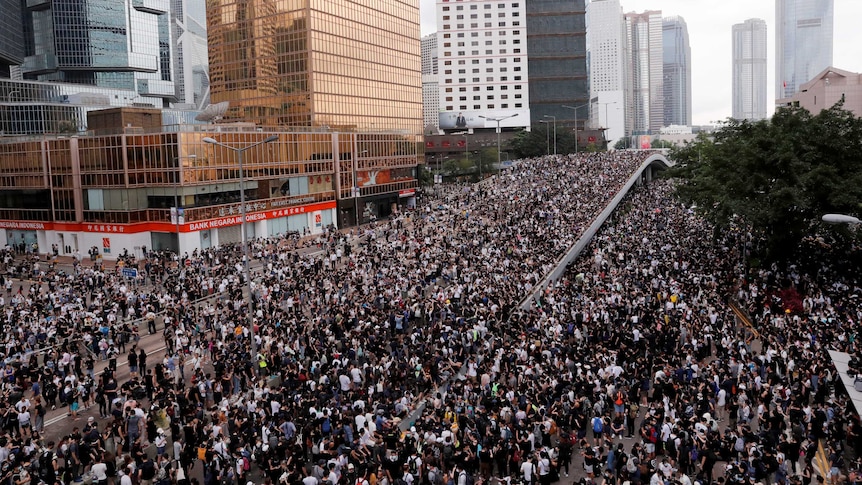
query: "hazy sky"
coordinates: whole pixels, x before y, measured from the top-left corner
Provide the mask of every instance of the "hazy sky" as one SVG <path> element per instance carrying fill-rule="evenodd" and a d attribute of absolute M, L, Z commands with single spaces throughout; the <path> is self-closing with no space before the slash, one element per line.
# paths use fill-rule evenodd
<path fill-rule="evenodd" d="M 770 0 L 620 0 L 624 12 L 652 10 L 661 10 L 663 16 L 680 15 L 685 19 L 689 32 L 692 55 L 692 69 L 693 123 L 699 125 L 725 119 L 731 115 L 732 72 L 731 61 L 731 30 L 733 24 L 740 23 L 749 18 L 760 18 L 766 21 L 768 44 L 768 100 L 774 100 L 775 49 L 775 1 Z M 833 66 L 853 72 L 862 72 L 862 28 L 859 24 L 862 17 L 862 0 L 834 0 L 834 33 Z M 436 31 L 436 0 L 420 0 L 422 31 L 423 36 Z M 774 103 L 769 102 L 767 108 L 769 116 L 774 110 Z"/>

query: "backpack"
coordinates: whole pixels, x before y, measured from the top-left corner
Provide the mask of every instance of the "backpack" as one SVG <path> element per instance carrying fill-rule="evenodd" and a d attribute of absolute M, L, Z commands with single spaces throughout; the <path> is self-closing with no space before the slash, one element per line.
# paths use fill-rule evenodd
<path fill-rule="evenodd" d="M 39 459 L 38 465 L 39 469 L 38 471 L 40 479 L 46 482 L 54 478 L 50 476 L 53 471 L 52 463 L 54 459 L 53 451 L 48 450 L 48 451 L 43 452 Z"/>
<path fill-rule="evenodd" d="M 626 469 L 628 473 L 632 474 L 636 472 L 637 470 L 638 463 L 638 459 L 636 456 L 632 455 L 633 456 L 629 456 L 627 461 L 626 462 Z"/>
<path fill-rule="evenodd" d="M 242 470 L 245 471 L 250 471 L 250 461 L 248 457 L 243 457 L 241 458 L 242 462 Z"/>
<path fill-rule="evenodd" d="M 323 420 L 321 427 L 321 431 L 326 435 L 330 434 L 331 430 L 331 424 L 330 419 L 331 418 L 327 417 Z"/>
<path fill-rule="evenodd" d="M 599 416 L 595 416 L 592 420 L 592 424 L 593 430 L 596 433 L 601 433 L 604 429 L 604 425 L 603 421 Z"/>
<path fill-rule="evenodd" d="M 418 458 L 414 456 L 408 459 L 408 470 L 412 475 L 416 476 L 419 470 L 417 464 Z"/>
<path fill-rule="evenodd" d="M 428 475 L 429 482 L 433 485 L 443 485 L 443 475 L 441 471 L 435 468 L 430 471 Z"/>
<path fill-rule="evenodd" d="M 473 475 L 464 471 L 460 472 L 465 475 L 465 485 L 475 485 L 475 479 Z"/>

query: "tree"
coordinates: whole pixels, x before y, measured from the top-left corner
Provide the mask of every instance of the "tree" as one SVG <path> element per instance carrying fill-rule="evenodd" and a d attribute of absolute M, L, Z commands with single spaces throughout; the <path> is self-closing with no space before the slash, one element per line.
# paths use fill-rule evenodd
<path fill-rule="evenodd" d="M 549 153 L 549 141 L 551 134 L 549 130 L 548 124 L 542 124 L 532 127 L 531 131 L 523 130 L 517 133 L 515 137 L 510 141 L 511 150 L 517 158 L 525 158 L 538 157 Z"/>
<path fill-rule="evenodd" d="M 771 120 L 751 121 L 730 119 L 715 133 L 712 141 L 702 134 L 693 142 L 671 150 L 671 158 L 679 164 L 669 173 L 683 180 L 676 190 L 683 201 L 696 205 L 698 210 L 722 229 L 740 217 L 764 243 L 765 257 L 775 261 L 788 261 L 804 238 L 812 233 L 824 213 L 858 213 L 862 199 L 862 120 L 837 105 L 814 116 L 802 108 L 783 108 L 778 110 Z"/>
<path fill-rule="evenodd" d="M 628 148 L 628 139 L 625 137 L 621 137 L 623 138 L 618 139 L 616 143 L 614 144 L 613 148 L 617 150 L 623 150 Z"/>
<path fill-rule="evenodd" d="M 676 146 L 676 144 L 667 140 L 658 139 L 652 142 L 650 146 L 654 149 L 668 149 L 672 148 Z"/>

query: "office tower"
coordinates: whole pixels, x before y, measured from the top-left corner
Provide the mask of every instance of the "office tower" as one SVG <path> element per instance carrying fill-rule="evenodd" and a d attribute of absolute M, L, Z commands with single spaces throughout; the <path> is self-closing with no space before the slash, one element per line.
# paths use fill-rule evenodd
<path fill-rule="evenodd" d="M 372 2 L 350 2 L 342 0 L 208 0 L 207 19 L 211 99 L 213 103 L 228 101 L 232 104 L 224 119 L 247 121 L 265 125 L 320 126 L 347 129 L 404 130 L 411 134 L 421 134 L 422 114 L 420 35 L 418 3 L 395 0 L 376 0 Z"/>
<path fill-rule="evenodd" d="M 675 125 L 690 126 L 692 117 L 691 54 L 687 24 L 681 16 L 672 16 L 663 19 L 662 27 L 663 33 L 663 96 L 664 108 L 663 121 L 665 126 Z"/>
<path fill-rule="evenodd" d="M 590 72 L 590 98 L 596 100 L 590 107 L 579 109 L 579 115 L 590 113 L 592 126 L 607 128 L 606 137 L 610 144 L 625 135 L 625 128 L 626 55 L 627 57 L 625 27 L 620 0 L 593 0 L 587 6 L 588 25 Z"/>
<path fill-rule="evenodd" d="M 576 118 L 574 110 L 563 108 L 563 105 L 575 106 L 589 102 L 589 89 L 587 75 L 585 10 L 584 0 L 563 1 L 557 0 L 524 0 L 526 7 L 527 55 L 528 63 L 529 107 L 533 125 L 554 116 L 557 123 L 574 125 Z M 583 127 L 587 119 L 578 117 L 578 126 Z"/>
<path fill-rule="evenodd" d="M 170 8 L 168 0 L 35 0 L 26 2 L 25 21 L 25 59 L 22 69 L 24 79 L 84 84 L 107 88 L 131 90 L 152 100 L 155 107 L 166 107 L 175 94 L 172 49 L 170 30 Z"/>
<path fill-rule="evenodd" d="M 475 0 L 456 2 L 437 0 L 437 27 L 439 58 L 440 108 L 440 128 L 446 130 L 460 130 L 476 128 L 496 128 L 497 124 L 485 118 L 508 118 L 500 122 L 500 128 L 526 127 L 530 125 L 530 92 L 528 81 L 527 33 L 525 0 L 502 2 L 495 0 Z"/>
<path fill-rule="evenodd" d="M 776 0 L 776 98 L 780 99 L 792 96 L 802 84 L 807 82 L 820 72 L 833 64 L 833 23 L 834 9 L 833 0 Z"/>
<path fill-rule="evenodd" d="M 437 33 L 432 33 L 421 38 L 421 57 L 422 75 L 438 74 L 438 58 L 437 37 Z"/>
<path fill-rule="evenodd" d="M 10 68 L 22 64 L 24 57 L 24 50 L 22 25 L 21 4 L 20 0 L 0 0 L 0 33 L 0 78 L 10 78 Z"/>
<path fill-rule="evenodd" d="M 637 135 L 646 135 L 656 133 L 664 126 L 662 31 L 661 11 L 647 11 L 643 13 L 625 13 L 627 57 L 626 88 L 626 134 Z"/>
<path fill-rule="evenodd" d="M 436 133 L 439 122 L 439 112 L 440 104 L 438 74 L 438 61 L 437 34 L 433 33 L 423 37 L 421 44 L 423 118 L 424 134 L 432 134 Z"/>
<path fill-rule="evenodd" d="M 747 19 L 742 23 L 733 25 L 732 30 L 733 73 L 732 90 L 732 116 L 736 119 L 760 120 L 766 118 L 767 108 L 767 31 L 766 22 L 761 19 Z"/>
<path fill-rule="evenodd" d="M 206 21 L 206 9 L 205 0 L 171 0 L 171 12 L 172 16 L 171 31 L 174 44 L 173 54 L 176 73 L 176 103 L 195 109 L 204 109 L 209 102 L 209 84 Z"/>

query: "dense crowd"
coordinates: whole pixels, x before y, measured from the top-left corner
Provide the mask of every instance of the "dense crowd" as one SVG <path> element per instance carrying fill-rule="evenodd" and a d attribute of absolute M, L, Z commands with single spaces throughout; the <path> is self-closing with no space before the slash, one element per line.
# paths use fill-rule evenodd
<path fill-rule="evenodd" d="M 784 279 L 776 271 L 759 273 L 740 287 L 732 237 L 714 241 L 712 228 L 672 199 L 670 183 L 660 181 L 634 193 L 563 279 L 542 292 L 528 311 L 517 308 L 641 164 L 646 155 L 637 151 L 529 159 L 487 183 L 447 188 L 414 211 L 356 233 L 329 232 L 319 242 L 325 254 L 311 256 L 292 251 L 297 241 L 274 238 L 255 241 L 251 307 L 243 296 L 242 261 L 237 246 L 209 249 L 178 258 L 177 268 L 133 286 L 113 275 L 83 269 L 74 275 L 40 274 L 45 286 L 12 283 L 2 303 L 7 331 L 4 426 L 7 444 L 0 449 L 4 478 L 16 483 L 69 482 L 82 475 L 100 483 L 187 483 L 194 468 L 202 467 L 204 484 L 283 483 L 293 485 L 465 485 L 496 478 L 546 485 L 571 472 L 585 482 L 628 483 L 783 483 L 816 480 L 811 461 L 819 439 L 829 446 L 836 484 L 845 470 L 843 446 L 855 436 L 844 401 L 835 393 L 823 348 L 837 338 L 829 325 L 807 327 L 758 298 Z M 80 406 L 98 405 L 101 418 L 54 442 L 41 437 L 40 412 L 53 405 L 67 405 L 74 418 Z M 768 329 L 753 349 L 751 332 L 737 325 L 725 302 L 729 293 L 769 310 L 754 317 Z M 72 342 L 80 340 L 105 360 L 125 355 L 133 378 L 119 384 L 110 370 L 95 376 L 92 358 L 79 357 Z M 151 363 L 134 342 L 145 330 L 162 332 L 167 348 L 164 358 Z M 808 313 L 829 310 L 836 321 L 849 312 L 813 297 Z M 257 355 L 249 355 L 248 311 L 254 321 Z M 49 353 L 33 351 L 45 344 L 54 345 Z M 191 302 L 208 294 L 216 297 L 197 304 Z M 147 324 L 133 328 L 135 316 Z"/>

